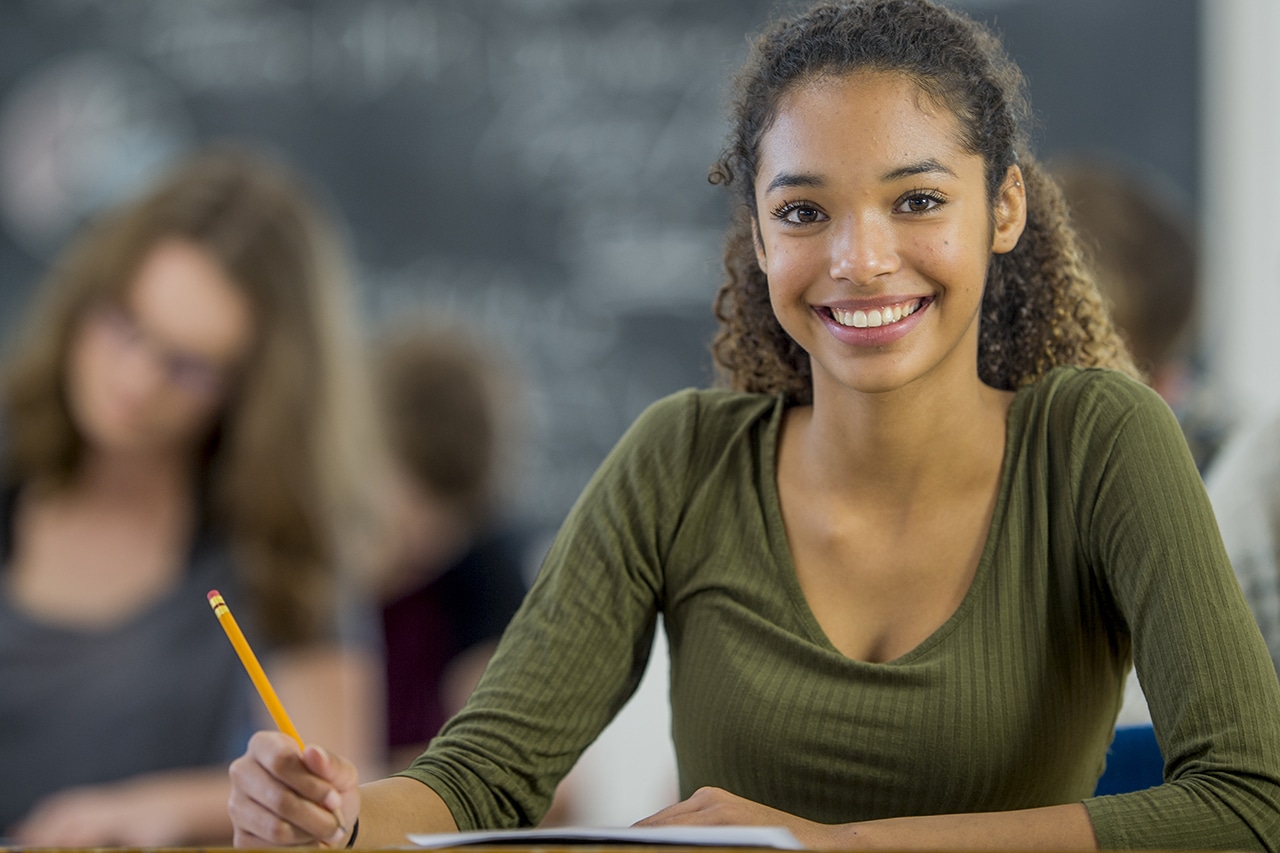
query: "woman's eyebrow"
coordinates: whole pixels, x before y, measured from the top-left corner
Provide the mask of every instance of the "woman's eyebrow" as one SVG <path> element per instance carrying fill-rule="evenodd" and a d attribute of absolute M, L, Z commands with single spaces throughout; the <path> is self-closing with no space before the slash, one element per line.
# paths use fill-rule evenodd
<path fill-rule="evenodd" d="M 890 182 L 921 174 L 937 174 L 955 178 L 957 174 L 951 169 L 935 159 L 926 159 L 889 170 L 881 175 L 881 182 Z M 820 187 L 826 185 L 826 180 L 817 174 L 783 172 L 775 176 L 766 187 L 766 193 L 782 188 L 803 187 Z"/>
<path fill-rule="evenodd" d="M 940 174 L 953 178 L 957 176 L 953 170 L 934 159 L 927 159 L 896 168 L 882 174 L 881 181 L 890 182 L 904 178 L 924 174 Z"/>
<path fill-rule="evenodd" d="M 766 187 L 766 193 L 782 188 L 797 187 L 819 187 L 825 184 L 825 179 L 813 174 L 801 173 L 783 173 L 776 175 Z"/>

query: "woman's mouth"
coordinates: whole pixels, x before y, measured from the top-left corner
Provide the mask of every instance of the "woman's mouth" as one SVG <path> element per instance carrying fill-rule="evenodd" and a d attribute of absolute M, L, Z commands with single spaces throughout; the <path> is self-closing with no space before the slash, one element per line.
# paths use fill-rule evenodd
<path fill-rule="evenodd" d="M 841 326 L 857 328 L 873 328 L 891 325 L 915 313 L 929 301 L 929 296 L 867 309 L 849 309 L 830 307 L 825 309 L 831 318 Z"/>

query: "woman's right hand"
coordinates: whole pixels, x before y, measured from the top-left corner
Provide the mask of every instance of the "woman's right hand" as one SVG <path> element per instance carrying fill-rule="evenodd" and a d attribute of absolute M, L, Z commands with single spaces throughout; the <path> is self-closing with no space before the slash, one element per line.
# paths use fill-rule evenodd
<path fill-rule="evenodd" d="M 230 765 L 231 792 L 227 808 L 234 828 L 234 844 L 238 847 L 344 845 L 350 835 L 360 808 L 358 775 L 354 764 L 311 745 L 300 753 L 293 739 L 279 732 L 264 732 L 253 734 L 246 753 Z"/>

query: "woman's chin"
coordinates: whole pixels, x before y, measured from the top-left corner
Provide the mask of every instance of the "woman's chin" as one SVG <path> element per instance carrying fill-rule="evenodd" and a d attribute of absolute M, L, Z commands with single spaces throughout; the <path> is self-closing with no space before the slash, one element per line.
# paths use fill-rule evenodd
<path fill-rule="evenodd" d="M 81 433 L 86 446 L 96 453 L 104 455 L 127 457 L 145 456 L 158 451 L 160 443 L 155 437 L 137 425 L 129 422 L 111 421 L 104 420 L 81 428 Z"/>

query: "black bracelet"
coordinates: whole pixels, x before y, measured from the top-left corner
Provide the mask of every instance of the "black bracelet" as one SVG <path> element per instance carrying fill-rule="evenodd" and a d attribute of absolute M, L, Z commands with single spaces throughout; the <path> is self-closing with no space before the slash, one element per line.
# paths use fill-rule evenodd
<path fill-rule="evenodd" d="M 352 849 L 357 838 L 359 827 L 359 819 L 358 815 L 354 822 L 351 835 L 345 845 L 345 849 Z"/>

